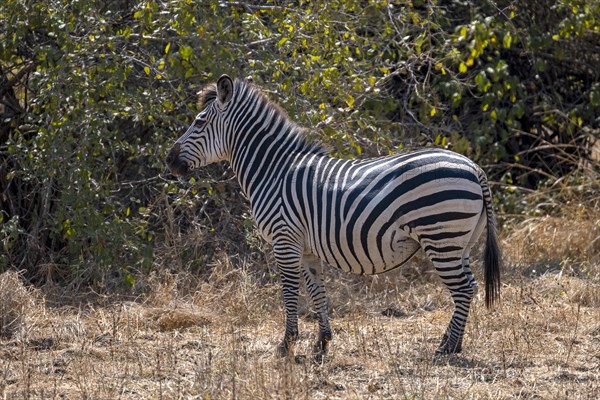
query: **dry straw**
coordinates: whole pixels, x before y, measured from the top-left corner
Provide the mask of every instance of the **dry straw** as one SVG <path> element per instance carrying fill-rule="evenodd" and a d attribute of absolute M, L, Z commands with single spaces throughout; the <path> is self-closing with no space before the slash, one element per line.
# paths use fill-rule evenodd
<path fill-rule="evenodd" d="M 14 271 L 7 271 L 0 275 L 0 336 L 4 338 L 9 338 L 26 326 L 26 320 L 31 311 L 35 306 L 35 293 L 30 289 L 25 287 L 19 273 Z"/>

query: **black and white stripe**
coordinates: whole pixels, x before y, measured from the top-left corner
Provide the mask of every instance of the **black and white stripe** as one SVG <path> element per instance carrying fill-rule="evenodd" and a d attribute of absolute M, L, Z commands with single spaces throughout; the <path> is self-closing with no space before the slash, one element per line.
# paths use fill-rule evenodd
<path fill-rule="evenodd" d="M 437 353 L 461 352 L 462 339 L 471 301 L 477 288 L 469 263 L 469 250 L 487 226 L 487 234 L 484 269 L 487 305 L 491 306 L 499 295 L 499 271 L 500 259 L 490 192 L 484 172 L 469 159 L 456 153 L 437 149 L 363 160 L 346 160 L 330 157 L 322 146 L 306 140 L 304 130 L 294 123 L 253 84 L 223 76 L 216 84 L 208 86 L 200 95 L 203 110 L 185 134 L 177 141 L 167 159 L 171 171 L 177 175 L 219 160 L 229 161 L 247 198 L 262 236 L 271 243 L 281 273 L 286 314 L 286 327 L 284 339 L 279 348 L 282 354 L 287 354 L 289 347 L 298 337 L 297 303 L 300 280 L 304 278 L 319 315 L 320 338 L 317 347 L 317 353 L 324 354 L 332 335 L 328 321 L 325 291 L 321 276 L 322 262 L 354 274 L 377 274 L 399 267 L 422 248 L 433 263 L 442 281 L 450 289 L 456 308 Z"/>

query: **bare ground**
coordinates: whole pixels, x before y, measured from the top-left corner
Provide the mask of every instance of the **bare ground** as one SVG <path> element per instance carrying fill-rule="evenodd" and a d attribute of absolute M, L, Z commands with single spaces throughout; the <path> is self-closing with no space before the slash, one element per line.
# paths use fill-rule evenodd
<path fill-rule="evenodd" d="M 15 272 L 0 275 L 0 393 L 3 398 L 122 399 L 167 398 L 238 399 L 399 399 L 467 398 L 472 399 L 600 399 L 600 266 L 597 262 L 575 263 L 564 257 L 562 263 L 533 263 L 525 256 L 522 262 L 511 262 L 505 271 L 501 305 L 491 311 L 485 309 L 480 293 L 471 311 L 462 354 L 431 361 L 453 308 L 448 293 L 418 260 L 406 270 L 373 278 L 351 277 L 331 270 L 327 276 L 332 306 L 334 337 L 330 353 L 323 363 L 314 363 L 310 352 L 316 337 L 316 323 L 310 309 L 302 304 L 301 337 L 295 349 L 296 358 L 279 359 L 274 352 L 283 332 L 283 315 L 279 285 L 275 281 L 225 260 L 216 264 L 207 280 L 183 273 L 155 275 L 148 280 L 146 295 L 135 299 L 93 294 L 68 294 L 62 289 L 49 286 L 38 290 L 25 287 Z M 531 247 L 526 235 L 506 239 Z"/>

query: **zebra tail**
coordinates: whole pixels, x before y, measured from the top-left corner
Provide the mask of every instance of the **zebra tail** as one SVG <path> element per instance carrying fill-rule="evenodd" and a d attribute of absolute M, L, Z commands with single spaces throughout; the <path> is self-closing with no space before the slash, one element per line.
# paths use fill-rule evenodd
<path fill-rule="evenodd" d="M 485 298 L 485 303 L 487 308 L 491 308 L 495 302 L 499 300 L 500 294 L 500 286 L 501 250 L 498 241 L 495 216 L 492 206 L 492 201 L 491 192 L 488 185 L 486 177 L 482 170 L 480 174 L 480 183 L 486 209 L 487 219 L 487 234 L 484 259 Z"/>

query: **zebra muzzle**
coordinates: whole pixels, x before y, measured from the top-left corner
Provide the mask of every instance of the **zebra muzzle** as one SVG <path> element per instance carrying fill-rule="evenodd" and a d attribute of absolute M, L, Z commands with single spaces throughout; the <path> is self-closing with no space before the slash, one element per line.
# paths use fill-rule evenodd
<path fill-rule="evenodd" d="M 181 160 L 179 156 L 181 147 L 180 143 L 175 143 L 167 156 L 166 161 L 168 167 L 172 174 L 178 176 L 185 175 L 189 169 L 187 164 L 185 161 Z"/>

